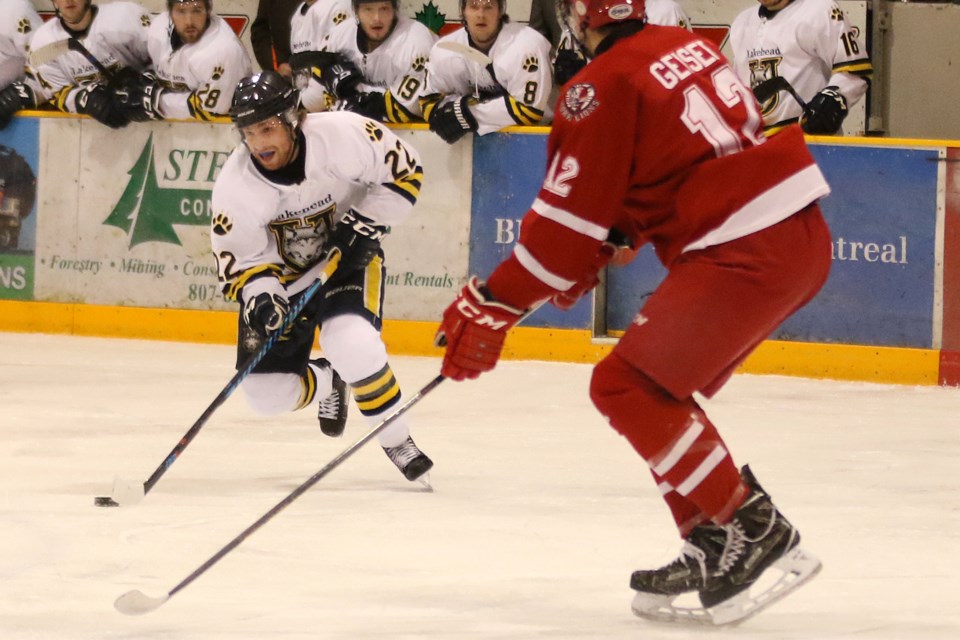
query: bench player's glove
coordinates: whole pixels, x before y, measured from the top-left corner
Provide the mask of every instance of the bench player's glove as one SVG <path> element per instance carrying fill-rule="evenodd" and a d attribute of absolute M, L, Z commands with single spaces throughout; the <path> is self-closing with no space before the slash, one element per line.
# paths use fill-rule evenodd
<path fill-rule="evenodd" d="M 378 255 L 381 242 L 387 232 L 387 228 L 376 224 L 353 209 L 349 209 L 338 222 L 330 239 L 331 247 L 339 250 L 341 255 L 338 272 L 346 273 L 365 268 Z"/>
<path fill-rule="evenodd" d="M 289 310 L 289 303 L 286 298 L 279 294 L 266 292 L 262 292 L 253 297 L 245 303 L 243 313 L 244 323 L 259 334 L 264 337 L 280 328 Z"/>
<path fill-rule="evenodd" d="M 553 62 L 554 81 L 557 87 L 563 86 L 575 75 L 586 66 L 587 62 L 584 56 L 578 51 L 570 49 L 559 49 Z"/>
<path fill-rule="evenodd" d="M 828 135 L 835 134 L 840 128 L 848 112 L 846 100 L 836 86 L 828 86 L 813 97 L 807 104 L 807 108 L 800 120 L 801 129 L 806 133 L 813 135 Z"/>
<path fill-rule="evenodd" d="M 433 109 L 429 122 L 429 128 L 446 142 L 452 145 L 469 132 L 475 132 L 478 128 L 478 123 L 468 107 L 470 97 L 466 96 L 443 104 Z"/>
<path fill-rule="evenodd" d="M 93 84 L 82 89 L 76 94 L 76 112 L 90 116 L 102 124 L 115 129 L 123 128 L 131 121 L 121 103 L 116 99 L 115 94 L 102 84 Z"/>
<path fill-rule="evenodd" d="M 112 84 L 114 92 L 132 122 L 143 122 L 153 120 L 162 120 L 163 116 L 160 110 L 160 98 L 165 89 L 162 84 L 153 73 L 148 72 L 140 73 L 125 69 Z"/>
<path fill-rule="evenodd" d="M 9 85 L 0 91 L 0 129 L 5 128 L 12 118 L 15 113 L 23 109 L 30 109 L 36 106 L 36 97 L 32 89 L 27 85 L 21 82 L 14 82 Z"/>
<path fill-rule="evenodd" d="M 475 379 L 482 373 L 493 369 L 499 359 L 507 332 L 523 318 L 524 312 L 493 300 L 482 283 L 474 275 L 464 287 L 457 298 L 444 312 L 441 324 L 435 338 L 435 345 L 447 347 L 441 370 L 442 375 L 453 380 Z"/>

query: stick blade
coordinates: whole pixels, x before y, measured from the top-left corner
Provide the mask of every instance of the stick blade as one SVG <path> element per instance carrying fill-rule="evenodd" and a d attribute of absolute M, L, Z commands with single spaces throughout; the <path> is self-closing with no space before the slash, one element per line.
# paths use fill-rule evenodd
<path fill-rule="evenodd" d="M 29 63 L 31 67 L 36 68 L 52 61 L 64 54 L 70 49 L 69 44 L 69 39 L 65 39 L 50 43 L 35 50 L 30 51 L 29 56 Z"/>
<path fill-rule="evenodd" d="M 114 605 L 116 610 L 126 615 L 142 615 L 150 612 L 158 608 L 166 602 L 170 598 L 169 594 L 158 597 L 152 597 L 148 596 L 139 590 L 132 590 L 122 595 L 115 600 Z"/>
<path fill-rule="evenodd" d="M 492 59 L 488 56 L 476 49 L 458 42 L 454 42 L 444 41 L 437 44 L 438 48 L 445 49 L 459 54 L 466 58 L 479 64 L 485 67 L 492 63 Z"/>
<path fill-rule="evenodd" d="M 145 494 L 143 484 L 139 482 L 127 480 L 117 476 L 114 480 L 113 489 L 111 495 L 112 499 L 121 506 L 129 506 L 139 503 L 143 498 Z"/>

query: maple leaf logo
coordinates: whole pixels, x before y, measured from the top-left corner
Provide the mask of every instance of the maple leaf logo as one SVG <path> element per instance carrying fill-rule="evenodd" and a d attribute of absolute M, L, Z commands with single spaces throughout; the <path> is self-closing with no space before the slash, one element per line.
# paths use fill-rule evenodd
<path fill-rule="evenodd" d="M 432 31 L 438 34 L 446 22 L 446 15 L 440 11 L 438 7 L 430 0 L 427 4 L 423 5 L 422 11 L 416 12 L 414 16 L 416 20 L 422 23 Z"/>

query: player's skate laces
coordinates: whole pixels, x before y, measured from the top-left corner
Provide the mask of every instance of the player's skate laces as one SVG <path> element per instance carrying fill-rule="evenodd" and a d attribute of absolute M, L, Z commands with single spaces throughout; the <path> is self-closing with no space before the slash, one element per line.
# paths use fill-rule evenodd
<path fill-rule="evenodd" d="M 778 512 L 770 497 L 760 486 L 747 466 L 740 473 L 751 492 L 727 525 L 700 525 L 692 531 L 678 559 L 660 570 L 634 572 L 630 586 L 637 591 L 632 608 L 638 616 L 663 621 L 689 621 L 718 625 L 738 623 L 766 608 L 816 575 L 821 566 L 819 560 L 803 552 L 798 546 L 800 538 L 798 531 Z M 700 604 L 675 604 L 681 595 L 698 591 Z M 763 575 L 765 584 L 751 589 Z"/>
<path fill-rule="evenodd" d="M 394 447 L 384 447 L 384 451 L 390 459 L 398 468 L 408 480 L 413 481 L 418 479 L 433 467 L 433 461 L 417 447 L 412 438 L 408 436 L 404 442 Z"/>
<path fill-rule="evenodd" d="M 325 398 L 320 399 L 318 406 L 318 419 L 322 432 L 326 435 L 332 437 L 339 437 L 344 431 L 347 418 L 349 394 L 346 384 L 325 358 L 319 358 L 311 362 L 320 368 L 331 368 L 332 376 L 332 392 Z"/>

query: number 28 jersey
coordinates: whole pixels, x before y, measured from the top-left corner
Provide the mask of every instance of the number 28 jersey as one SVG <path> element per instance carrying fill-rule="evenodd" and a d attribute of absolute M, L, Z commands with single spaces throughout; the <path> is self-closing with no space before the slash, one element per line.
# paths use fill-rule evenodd
<path fill-rule="evenodd" d="M 512 255 L 489 278 L 490 291 L 506 302 L 525 307 L 576 283 L 613 227 L 631 237 L 636 248 L 649 241 L 667 268 L 684 252 L 727 242 L 776 224 L 830 191 L 796 125 L 768 140 L 763 135 L 759 108 L 750 89 L 743 84 L 714 45 L 680 28 L 647 25 L 639 32 L 615 42 L 609 50 L 599 54 L 570 81 L 559 98 L 547 151 L 548 165 L 545 180 L 522 225 L 521 237 Z"/>

